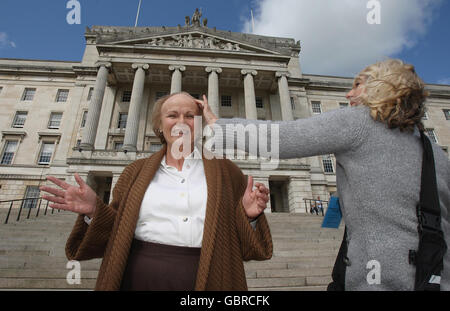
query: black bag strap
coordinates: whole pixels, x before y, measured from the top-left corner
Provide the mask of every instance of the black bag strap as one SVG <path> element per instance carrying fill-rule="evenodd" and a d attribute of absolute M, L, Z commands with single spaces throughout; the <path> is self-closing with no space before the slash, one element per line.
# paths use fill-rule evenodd
<path fill-rule="evenodd" d="M 418 219 L 419 247 L 417 251 L 410 249 L 409 256 L 409 263 L 416 265 L 415 288 L 416 291 L 440 291 L 440 279 L 443 268 L 443 258 L 446 252 L 447 247 L 441 227 L 441 213 L 438 194 L 434 159 L 432 147 L 431 143 L 422 130 L 420 134 L 423 147 L 423 155 L 421 181 L 420 200 L 416 210 Z"/>
<path fill-rule="evenodd" d="M 347 238 L 347 228 L 345 227 L 343 238 L 332 272 L 332 282 L 327 285 L 327 291 L 345 291 L 345 279 L 346 269 L 348 262 L 347 253 L 348 249 Z"/>

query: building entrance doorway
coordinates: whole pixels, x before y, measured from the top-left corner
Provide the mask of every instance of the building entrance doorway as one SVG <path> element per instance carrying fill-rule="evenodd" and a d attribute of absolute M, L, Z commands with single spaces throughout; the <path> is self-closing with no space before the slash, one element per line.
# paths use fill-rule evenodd
<path fill-rule="evenodd" d="M 269 180 L 270 193 L 271 211 L 274 213 L 289 213 L 289 203 L 287 185 L 288 182 L 284 180 Z"/>
<path fill-rule="evenodd" d="M 112 172 L 90 172 L 88 176 L 88 184 L 96 193 L 102 200 L 105 204 L 109 204 L 111 197 L 111 191 L 112 191 L 111 187 L 112 183 Z"/>

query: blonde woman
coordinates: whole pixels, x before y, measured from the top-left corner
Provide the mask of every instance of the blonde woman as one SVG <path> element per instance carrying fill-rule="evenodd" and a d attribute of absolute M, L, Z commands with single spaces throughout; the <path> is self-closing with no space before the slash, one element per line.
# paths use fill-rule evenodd
<path fill-rule="evenodd" d="M 352 107 L 333 111 L 309 118 L 285 122 L 271 122 L 279 124 L 280 159 L 299 158 L 327 154 L 335 154 L 337 185 L 345 224 L 347 228 L 348 257 L 345 278 L 345 290 L 413 290 L 415 281 L 415 266 L 408 263 L 409 250 L 417 249 L 418 239 L 416 207 L 419 201 L 423 149 L 419 133 L 423 126 L 421 120 L 424 114 L 426 94 L 423 83 L 416 73 L 413 66 L 405 64 L 401 61 L 390 59 L 367 67 L 355 78 L 353 88 L 347 95 Z M 441 225 L 447 245 L 450 245 L 450 168 L 448 158 L 438 145 L 432 144 L 436 168 L 437 185 L 441 210 Z M 219 125 L 227 136 L 222 139 L 234 139 L 234 133 L 226 133 L 225 123 L 244 124 L 270 122 L 239 119 L 216 119 L 205 99 L 199 103 L 209 124 Z M 450 290 L 450 260 L 448 250 L 444 258 L 444 269 L 441 280 L 441 290 Z M 249 139 L 260 141 L 256 136 Z M 380 277 L 372 278 L 374 272 Z"/>

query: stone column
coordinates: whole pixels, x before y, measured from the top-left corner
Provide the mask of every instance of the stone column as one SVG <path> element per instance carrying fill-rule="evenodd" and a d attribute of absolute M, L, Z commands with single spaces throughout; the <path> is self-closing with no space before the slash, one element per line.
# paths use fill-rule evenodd
<path fill-rule="evenodd" d="M 254 81 L 253 76 L 257 75 L 257 71 L 255 70 L 248 70 L 244 69 L 240 71 L 243 76 L 244 74 L 244 87 L 245 105 L 245 109 L 246 119 L 249 119 L 256 120 L 257 118 L 256 100 L 255 96 Z"/>
<path fill-rule="evenodd" d="M 289 213 L 304 213 L 309 212 L 305 208 L 305 203 L 304 199 L 311 199 L 312 197 L 311 178 L 309 174 L 303 171 L 302 176 L 292 176 L 289 178 L 288 189 L 288 197 Z"/>
<path fill-rule="evenodd" d="M 172 76 L 171 85 L 171 89 L 170 94 L 172 94 L 177 93 L 182 91 L 182 72 L 186 70 L 186 66 L 172 65 L 168 67 L 170 71 L 173 71 Z"/>
<path fill-rule="evenodd" d="M 290 98 L 288 84 L 287 77 L 289 77 L 289 73 L 287 72 L 276 72 L 276 74 L 275 74 L 278 79 L 278 86 L 280 99 L 280 103 L 282 118 L 283 121 L 290 121 L 294 119 L 292 110 L 290 102 Z"/>
<path fill-rule="evenodd" d="M 208 103 L 211 108 L 211 109 L 217 117 L 220 117 L 219 110 L 220 101 L 219 96 L 219 79 L 218 75 L 222 72 L 222 68 L 212 67 L 208 67 L 204 70 L 209 73 L 208 78 Z"/>
<path fill-rule="evenodd" d="M 109 72 L 109 68 L 111 67 L 111 63 L 98 63 L 99 68 L 95 85 L 91 100 L 89 104 L 87 118 L 85 127 L 81 143 L 79 148 L 86 150 L 93 150 L 95 142 L 102 104 L 103 100 Z"/>
<path fill-rule="evenodd" d="M 129 108 L 123 148 L 124 152 L 131 151 L 136 151 L 137 140 L 138 132 L 139 118 L 143 97 L 146 72 L 149 68 L 149 64 L 133 64 L 132 68 L 136 70 L 135 75 L 130 103 Z"/>

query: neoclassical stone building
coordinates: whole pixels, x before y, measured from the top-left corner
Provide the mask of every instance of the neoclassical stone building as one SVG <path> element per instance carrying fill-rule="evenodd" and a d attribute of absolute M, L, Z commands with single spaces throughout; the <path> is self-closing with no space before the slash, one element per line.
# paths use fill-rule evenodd
<path fill-rule="evenodd" d="M 1 132 L 0 157 L 0 201 L 39 196 L 38 186 L 45 183 L 45 175 L 54 175 L 74 184 L 73 172 L 80 173 L 106 202 L 110 199 L 111 190 L 125 166 L 133 160 L 149 156 L 162 146 L 152 130 L 151 115 L 155 101 L 163 95 L 184 90 L 196 97 L 206 94 L 215 113 L 226 118 L 237 117 L 268 120 L 290 120 L 307 117 L 349 105 L 345 95 L 352 85 L 352 77 L 336 77 L 303 74 L 300 65 L 300 43 L 288 38 L 271 37 L 218 30 L 187 21 L 185 26 L 171 27 L 123 27 L 95 26 L 85 31 L 86 47 L 81 62 L 0 59 L 0 128 Z M 261 162 L 246 160 L 235 161 L 243 171 L 269 186 L 271 191 L 271 207 L 274 212 L 306 212 L 304 199 L 319 198 L 326 201 L 336 189 L 335 162 L 333 155 L 282 161 L 275 170 L 261 170 Z M 431 93 L 425 123 L 430 135 L 446 150 L 450 143 L 450 85 L 427 85 Z"/>

